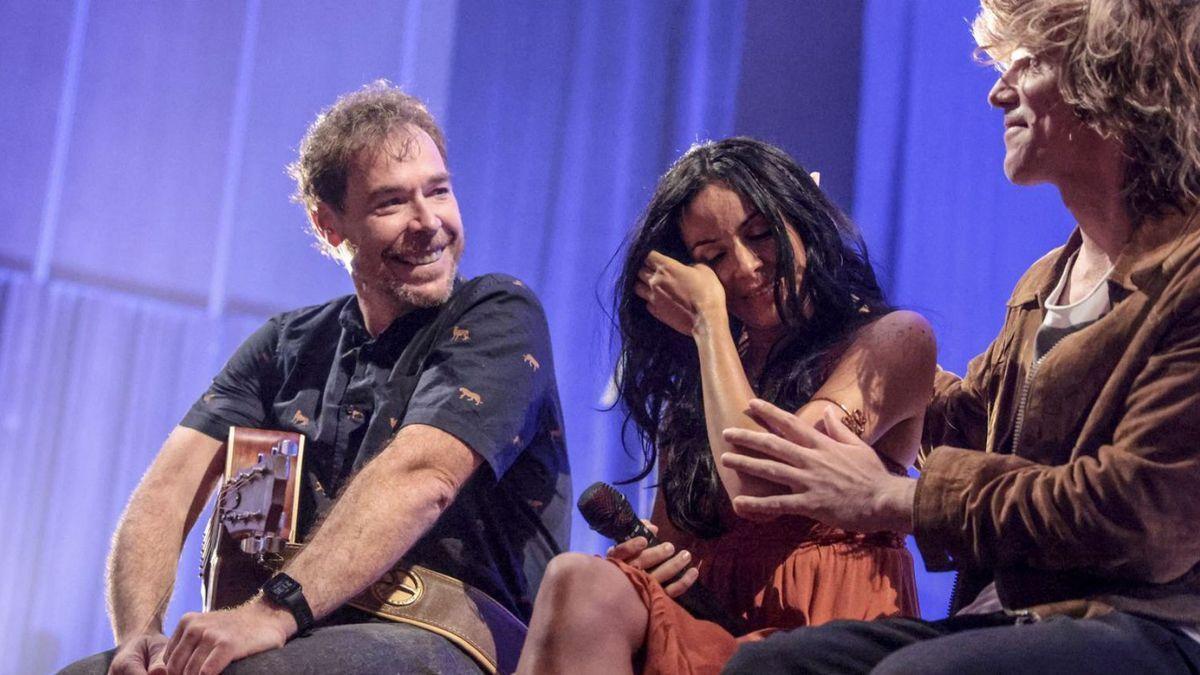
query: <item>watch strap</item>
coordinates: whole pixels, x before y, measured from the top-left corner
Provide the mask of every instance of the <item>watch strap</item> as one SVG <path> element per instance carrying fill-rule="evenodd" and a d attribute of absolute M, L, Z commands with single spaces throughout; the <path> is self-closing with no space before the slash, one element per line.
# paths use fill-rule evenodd
<path fill-rule="evenodd" d="M 291 613 L 297 624 L 297 635 L 307 635 L 314 623 L 314 618 L 310 607 L 303 593 L 301 585 L 295 579 L 284 573 L 278 572 L 262 585 L 263 595 L 269 602 L 287 610 Z"/>

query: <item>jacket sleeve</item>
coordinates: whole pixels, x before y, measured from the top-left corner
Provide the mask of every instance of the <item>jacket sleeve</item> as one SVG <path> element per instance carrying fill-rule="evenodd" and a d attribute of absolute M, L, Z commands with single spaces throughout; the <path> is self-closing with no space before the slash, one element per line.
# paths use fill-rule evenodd
<path fill-rule="evenodd" d="M 940 561 L 929 568 L 1025 566 L 1051 570 L 1081 569 L 1105 577 L 1161 583 L 1178 578 L 1200 561 L 1200 500 L 1194 496 L 1200 481 L 1200 310 L 1192 299 L 1190 310 L 1159 314 L 1167 326 L 1125 398 L 1125 409 L 1108 444 L 1060 466 L 1048 466 L 1010 455 L 976 452 L 954 447 L 938 447 L 929 454 L 916 490 L 914 516 L 916 541 L 927 561 Z"/>
<path fill-rule="evenodd" d="M 987 429 L 987 407 L 986 388 L 983 381 L 996 348 L 995 340 L 987 351 L 971 360 L 965 378 L 940 368 L 935 375 L 933 396 L 925 416 L 921 446 L 917 461 L 917 468 L 923 471 L 925 463 L 934 448 L 944 445 L 981 450 L 985 449 Z"/>

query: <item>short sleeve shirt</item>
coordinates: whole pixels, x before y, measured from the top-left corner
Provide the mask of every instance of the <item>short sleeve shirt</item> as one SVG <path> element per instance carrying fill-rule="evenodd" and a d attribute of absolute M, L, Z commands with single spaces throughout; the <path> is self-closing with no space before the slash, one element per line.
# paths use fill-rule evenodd
<path fill-rule="evenodd" d="M 538 299 L 518 279 L 494 274 L 457 282 L 449 301 L 438 307 L 413 311 L 399 318 L 373 340 L 366 330 L 355 295 L 272 317 L 243 343 L 180 423 L 223 441 L 232 425 L 300 432 L 306 436 L 300 526 L 302 540 L 320 511 L 343 490 L 354 473 L 384 449 L 400 429 L 411 424 L 431 425 L 456 437 L 485 461 L 430 530 L 404 555 L 404 560 L 449 574 L 482 590 L 527 621 L 545 566 L 569 541 L 571 486 L 547 324 Z"/>

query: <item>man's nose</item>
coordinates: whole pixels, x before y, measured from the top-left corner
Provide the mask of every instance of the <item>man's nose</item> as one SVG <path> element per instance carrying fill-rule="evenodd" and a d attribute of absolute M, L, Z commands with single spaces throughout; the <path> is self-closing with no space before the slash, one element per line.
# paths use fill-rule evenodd
<path fill-rule="evenodd" d="M 422 195 L 417 195 L 412 201 L 413 210 L 412 217 L 409 224 L 410 229 L 417 230 L 434 230 L 441 226 L 441 220 L 434 211 L 429 201 Z"/>
<path fill-rule="evenodd" d="M 987 97 L 989 104 L 996 108 L 1003 110 L 1009 110 L 1017 105 L 1017 100 L 1016 91 L 1008 80 L 1008 73 L 1000 75 L 990 90 Z"/>

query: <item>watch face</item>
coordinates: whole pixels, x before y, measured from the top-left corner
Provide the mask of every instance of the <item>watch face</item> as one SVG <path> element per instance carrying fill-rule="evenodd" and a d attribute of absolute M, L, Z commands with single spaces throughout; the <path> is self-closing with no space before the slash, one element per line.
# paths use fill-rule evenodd
<path fill-rule="evenodd" d="M 285 597 L 296 591 L 299 587 L 299 583 L 287 576 L 280 574 L 270 579 L 264 588 L 265 592 L 276 597 Z"/>

